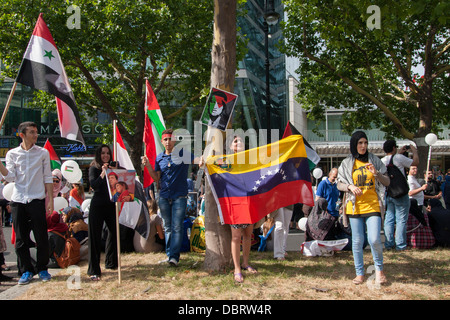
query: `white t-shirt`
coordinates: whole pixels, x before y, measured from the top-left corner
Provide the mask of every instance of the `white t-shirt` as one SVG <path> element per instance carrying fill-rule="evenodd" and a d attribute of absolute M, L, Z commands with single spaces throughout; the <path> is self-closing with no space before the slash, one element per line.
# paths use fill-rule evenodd
<path fill-rule="evenodd" d="M 413 161 L 413 159 L 407 157 L 401 154 L 396 154 L 394 157 L 393 164 L 400 169 L 400 170 L 405 176 L 406 177 L 404 168 L 405 169 L 410 167 Z M 388 165 L 390 161 L 392 156 L 390 155 L 384 157 L 380 160 L 385 164 L 386 167 Z"/>
<path fill-rule="evenodd" d="M 417 179 L 414 176 L 408 175 L 407 179 L 410 191 L 416 189 L 420 188 L 421 186 Z M 419 191 L 421 192 L 415 194 L 411 196 L 408 196 L 412 199 L 416 199 L 418 203 L 419 206 L 423 205 L 424 201 L 424 193 L 423 191 Z"/>

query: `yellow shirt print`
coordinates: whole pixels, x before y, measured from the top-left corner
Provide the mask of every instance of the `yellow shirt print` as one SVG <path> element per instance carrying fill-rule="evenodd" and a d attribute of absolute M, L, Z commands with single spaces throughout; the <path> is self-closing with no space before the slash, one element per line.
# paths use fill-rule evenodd
<path fill-rule="evenodd" d="M 360 214 L 360 215 L 369 213 L 380 212 L 380 208 L 378 199 L 375 187 L 375 178 L 372 173 L 368 170 L 365 165 L 368 162 L 363 162 L 356 159 L 353 168 L 353 172 L 352 176 L 354 185 L 360 188 L 363 194 L 359 196 L 356 196 L 355 206 L 355 210 L 353 213 L 353 207 L 351 202 L 347 202 L 347 214 Z"/>

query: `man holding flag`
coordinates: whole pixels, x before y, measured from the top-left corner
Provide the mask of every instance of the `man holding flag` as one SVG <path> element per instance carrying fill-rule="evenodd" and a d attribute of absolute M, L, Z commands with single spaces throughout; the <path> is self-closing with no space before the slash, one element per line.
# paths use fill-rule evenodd
<path fill-rule="evenodd" d="M 162 132 L 162 137 L 161 141 L 165 149 L 165 151 L 157 156 L 155 161 L 154 170 L 147 156 L 143 157 L 142 162 L 147 170 L 152 179 L 160 185 L 160 189 L 159 206 L 164 223 L 164 228 L 166 244 L 166 249 L 167 259 L 160 262 L 168 262 L 170 265 L 177 266 L 179 262 L 180 253 L 183 237 L 183 223 L 186 211 L 188 190 L 187 181 L 188 171 L 190 163 L 186 163 L 178 160 L 185 157 L 181 154 L 176 154 L 174 150 L 176 139 L 172 129 L 167 129 Z M 191 154 L 191 163 L 199 163 L 201 166 L 203 160 L 198 158 L 194 159 Z M 181 152 L 186 152 L 182 148 Z"/>

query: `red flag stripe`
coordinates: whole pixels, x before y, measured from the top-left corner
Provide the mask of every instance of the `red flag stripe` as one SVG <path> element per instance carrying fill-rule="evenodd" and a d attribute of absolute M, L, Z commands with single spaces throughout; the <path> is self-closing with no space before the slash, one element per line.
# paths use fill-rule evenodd
<path fill-rule="evenodd" d="M 265 193 L 247 197 L 235 197 L 219 198 L 220 207 L 222 211 L 223 220 L 225 224 L 252 224 L 257 222 L 263 218 L 268 214 L 280 208 L 301 202 L 310 206 L 314 206 L 311 190 L 312 187 L 311 183 L 303 180 L 283 183 Z M 293 190 L 298 190 L 294 194 Z"/>

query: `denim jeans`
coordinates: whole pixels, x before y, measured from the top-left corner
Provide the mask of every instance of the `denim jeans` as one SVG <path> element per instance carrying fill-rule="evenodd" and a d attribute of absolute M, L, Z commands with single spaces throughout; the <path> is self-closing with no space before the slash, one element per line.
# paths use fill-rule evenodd
<path fill-rule="evenodd" d="M 352 232 L 352 249 L 356 273 L 357 276 L 363 276 L 364 274 L 363 248 L 365 237 L 365 225 L 367 229 L 367 239 L 370 245 L 376 271 L 383 271 L 383 248 L 380 235 L 381 229 L 381 217 L 377 216 L 371 216 L 369 217 L 349 218 Z"/>
<path fill-rule="evenodd" d="M 388 196 L 386 198 L 386 212 L 384 224 L 385 239 L 385 248 L 390 249 L 395 247 L 398 250 L 402 250 L 406 249 L 407 244 L 406 231 L 406 226 L 408 218 L 410 206 L 410 202 L 409 195 L 407 194 L 404 196 L 396 199 Z"/>
<path fill-rule="evenodd" d="M 181 247 L 182 245 L 184 228 L 183 223 L 184 221 L 187 203 L 187 197 L 179 197 L 176 199 L 171 199 L 159 197 L 159 204 L 162 220 L 163 218 L 166 246 L 166 253 L 169 259 L 176 259 L 177 263 L 179 260 Z"/>

